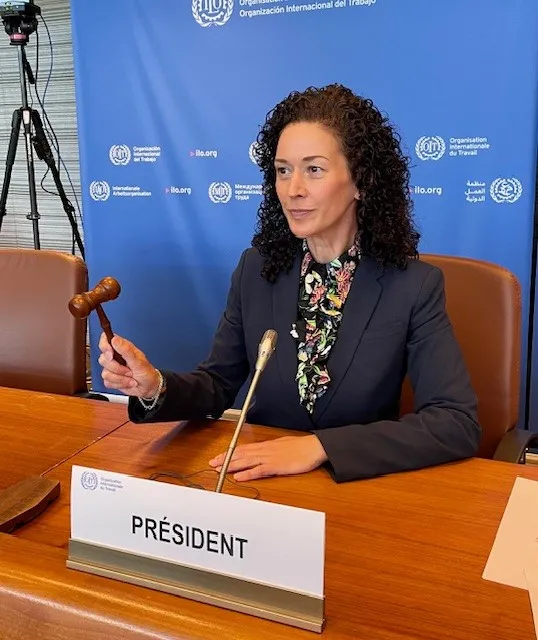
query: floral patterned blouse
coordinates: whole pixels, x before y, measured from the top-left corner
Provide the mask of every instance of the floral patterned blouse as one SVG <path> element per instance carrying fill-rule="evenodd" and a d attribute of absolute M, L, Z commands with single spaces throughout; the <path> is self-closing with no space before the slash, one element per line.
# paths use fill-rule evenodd
<path fill-rule="evenodd" d="M 296 377 L 301 404 L 311 413 L 314 411 L 315 403 L 326 391 L 330 382 L 327 364 L 330 351 L 336 340 L 338 330 L 342 317 L 344 305 L 350 289 L 356 267 L 360 257 L 358 241 L 347 251 L 327 264 L 316 263 L 309 250 L 305 239 L 303 243 L 298 321 L 292 325 L 291 335 L 298 340 L 298 367 Z"/>

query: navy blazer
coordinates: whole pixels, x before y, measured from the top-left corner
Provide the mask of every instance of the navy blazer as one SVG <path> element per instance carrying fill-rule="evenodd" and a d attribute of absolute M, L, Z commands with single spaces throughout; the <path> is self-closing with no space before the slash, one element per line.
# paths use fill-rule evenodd
<path fill-rule="evenodd" d="M 153 422 L 218 417 L 233 404 L 237 394 L 255 366 L 260 339 L 267 328 L 273 328 L 279 333 L 276 349 L 259 381 L 254 402 L 247 415 L 248 422 L 316 433 L 329 459 L 328 468 L 335 480 L 339 482 L 429 466 L 472 456 L 477 450 L 481 432 L 477 419 L 477 403 L 462 356 L 445 309 L 444 279 L 439 268 L 417 260 L 409 260 L 406 269 L 384 268 L 365 256 L 358 265 L 345 306 L 336 341 L 330 352 L 328 366 L 331 381 L 325 394 L 317 401 L 312 416 L 300 405 L 297 384 L 297 341 L 289 332 L 297 318 L 301 259 L 298 255 L 290 272 L 281 275 L 273 285 L 261 278 L 262 258 L 257 249 L 248 249 L 243 254 L 233 274 L 226 308 L 219 324 L 209 356 L 194 372 L 182 374 L 163 372 L 168 387 L 163 400 L 152 412 L 145 412 L 136 398 L 129 398 L 129 416 L 135 422 Z M 415 413 L 399 417 L 399 405 L 402 383 L 408 372 L 414 389 Z"/>

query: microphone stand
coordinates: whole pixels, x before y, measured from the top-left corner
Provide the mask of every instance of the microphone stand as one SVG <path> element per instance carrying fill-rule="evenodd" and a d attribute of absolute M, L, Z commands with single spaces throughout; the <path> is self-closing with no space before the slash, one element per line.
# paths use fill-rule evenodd
<path fill-rule="evenodd" d="M 216 490 L 216 492 L 221 492 L 230 461 L 236 447 L 239 436 L 243 425 L 245 421 L 247 412 L 253 395 L 262 371 L 258 368 L 255 372 L 244 403 L 240 415 L 232 440 L 230 444 L 223 464 L 220 472 Z"/>
<path fill-rule="evenodd" d="M 217 486 L 215 491 L 219 493 L 221 492 L 228 468 L 238 440 L 241 430 L 246 419 L 246 415 L 253 395 L 258 383 L 260 377 L 267 363 L 275 348 L 277 336 L 276 332 L 270 329 L 265 332 L 259 347 L 259 353 L 254 375 L 245 400 L 242 407 L 240 415 L 234 434 L 227 451 L 219 476 Z"/>

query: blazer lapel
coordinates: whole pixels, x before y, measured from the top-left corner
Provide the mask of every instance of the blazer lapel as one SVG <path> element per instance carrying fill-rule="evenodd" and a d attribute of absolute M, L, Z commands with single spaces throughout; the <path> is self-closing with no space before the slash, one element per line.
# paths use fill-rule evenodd
<path fill-rule="evenodd" d="M 383 274 L 383 269 L 371 258 L 362 258 L 355 273 L 348 297 L 345 303 L 342 320 L 338 330 L 336 341 L 331 350 L 328 361 L 328 370 L 331 380 L 325 394 L 315 402 L 313 418 L 317 424 L 328 407 L 334 396 L 354 357 L 355 353 L 369 320 L 377 305 L 382 289 L 379 279 Z"/>
<path fill-rule="evenodd" d="M 278 399 L 290 406 L 297 406 L 298 410 L 302 410 L 308 416 L 308 412 L 300 404 L 297 384 L 295 380 L 297 371 L 297 341 L 290 333 L 293 323 L 297 321 L 300 278 L 301 255 L 299 253 L 289 273 L 280 275 L 273 288 L 273 325 L 278 334 L 278 338 L 275 353 L 285 396 Z"/>

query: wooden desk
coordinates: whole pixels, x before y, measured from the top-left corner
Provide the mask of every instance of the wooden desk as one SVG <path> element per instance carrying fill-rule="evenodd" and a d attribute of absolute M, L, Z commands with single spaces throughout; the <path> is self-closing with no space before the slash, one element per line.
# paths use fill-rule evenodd
<path fill-rule="evenodd" d="M 54 465 L 62 462 L 128 421 L 126 407 L 121 404 L 13 389 L 0 387 L 0 490 L 29 476 L 42 474 Z"/>
<path fill-rule="evenodd" d="M 322 640 L 374 640 L 531 640 L 534 636 L 528 592 L 482 580 L 481 576 L 516 475 L 538 479 L 538 469 L 477 459 L 435 468 L 337 486 L 322 469 L 303 476 L 266 479 L 255 483 L 262 499 L 327 512 L 326 597 L 327 625 Z M 69 638 L 139 638 L 197 640 L 204 638 L 265 639 L 311 639 L 319 637 L 312 633 L 165 594 L 66 569 L 66 546 L 69 535 L 68 488 L 72 463 L 145 477 L 157 471 L 170 470 L 186 473 L 205 468 L 210 458 L 227 447 L 234 425 L 227 423 L 185 429 L 172 425 L 134 425 L 129 423 L 49 473 L 63 482 L 63 495 L 44 516 L 18 532 L 17 537 L 0 537 L 0 615 L 5 637 L 65 640 Z M 246 427 L 242 442 L 281 435 L 275 430 Z"/>

